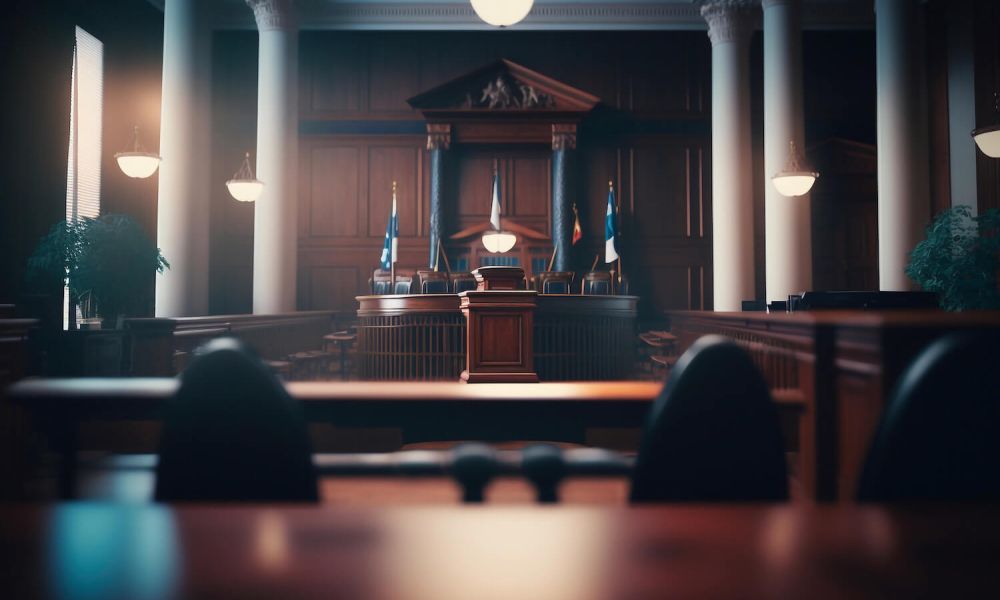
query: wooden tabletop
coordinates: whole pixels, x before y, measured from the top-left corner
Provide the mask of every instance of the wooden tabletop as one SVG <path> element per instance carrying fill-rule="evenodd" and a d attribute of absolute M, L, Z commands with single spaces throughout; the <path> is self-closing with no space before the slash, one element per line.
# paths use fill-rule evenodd
<path fill-rule="evenodd" d="M 588 600 L 603 598 L 984 598 L 1000 596 L 1000 511 L 984 508 L 890 510 L 874 507 L 667 507 L 622 509 L 467 507 L 354 510 L 325 507 L 183 507 L 71 503 L 50 507 L 0 507 L 0 591 L 7 598 L 320 598 L 444 600 L 499 599 Z"/>

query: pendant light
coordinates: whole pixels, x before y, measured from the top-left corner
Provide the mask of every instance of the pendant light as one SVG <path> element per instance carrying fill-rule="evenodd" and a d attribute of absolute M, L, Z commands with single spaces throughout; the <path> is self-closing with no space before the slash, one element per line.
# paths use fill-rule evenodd
<path fill-rule="evenodd" d="M 131 146 L 131 150 L 124 152 L 115 153 L 114 157 L 123 173 L 132 178 L 147 178 L 153 174 L 157 169 L 161 159 L 157 154 L 144 151 L 139 142 L 139 127 L 134 125 Z"/>
<path fill-rule="evenodd" d="M 263 190 L 264 184 L 263 182 L 255 178 L 249 161 L 250 155 L 248 151 L 239 170 L 234 174 L 233 178 L 227 181 L 226 185 L 233 198 L 241 202 L 254 202 L 259 198 Z"/>
<path fill-rule="evenodd" d="M 471 0 L 472 7 L 480 19 L 491 25 L 498 27 L 506 27 L 516 24 L 525 18 L 531 10 L 534 0 Z"/>
<path fill-rule="evenodd" d="M 503 253 L 507 252 L 513 248 L 516 242 L 516 237 L 513 233 L 498 231 L 492 231 L 482 235 L 482 243 L 487 250 L 492 253 Z"/>
<path fill-rule="evenodd" d="M 789 158 L 784 169 L 771 178 L 779 194 L 789 197 L 796 197 L 801 196 L 809 192 L 820 173 L 811 170 L 801 164 L 803 161 L 793 140 L 789 142 Z"/>
<path fill-rule="evenodd" d="M 996 158 L 1000 158 L 1000 122 L 995 124 L 973 130 L 971 134 L 980 150 L 989 157 Z M 995 112 L 1000 117 L 1000 93 L 994 93 L 995 103 Z"/>

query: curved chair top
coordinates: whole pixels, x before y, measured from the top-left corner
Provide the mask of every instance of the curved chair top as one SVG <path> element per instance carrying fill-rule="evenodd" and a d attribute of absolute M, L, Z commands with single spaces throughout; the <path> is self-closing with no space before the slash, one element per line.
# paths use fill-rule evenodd
<path fill-rule="evenodd" d="M 903 373 L 892 393 L 872 442 L 858 486 L 858 499 L 864 501 L 1000 501 L 1000 376 L 996 363 L 1000 355 L 1000 337 L 995 334 L 964 334 L 947 335 L 928 346 Z"/>
<path fill-rule="evenodd" d="M 786 462 L 780 423 L 766 383 L 746 352 L 725 337 L 705 336 L 694 343 L 676 364 L 649 414 L 640 447 L 632 483 L 631 500 L 637 502 L 689 501 L 698 502 L 780 501 L 788 498 Z"/>
<path fill-rule="evenodd" d="M 166 410 L 160 446 L 155 496 L 160 501 L 316 501 L 318 497 L 311 448 L 306 427 L 297 405 L 274 374 L 241 342 L 233 338 L 219 338 L 209 342 L 196 352 L 196 357 L 181 375 L 181 385 Z"/>

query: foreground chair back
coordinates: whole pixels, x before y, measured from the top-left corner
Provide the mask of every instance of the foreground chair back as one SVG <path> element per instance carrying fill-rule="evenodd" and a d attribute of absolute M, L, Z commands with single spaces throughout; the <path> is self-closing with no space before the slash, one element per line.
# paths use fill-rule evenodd
<path fill-rule="evenodd" d="M 238 339 L 220 338 L 207 343 L 181 376 L 181 387 L 168 406 L 161 439 L 156 477 L 155 498 L 160 501 L 251 501 L 260 502 L 317 501 L 317 483 L 306 426 L 294 401 L 274 375 Z"/>
<path fill-rule="evenodd" d="M 864 501 L 898 502 L 915 501 L 1000 501 L 1000 376 L 997 369 L 997 360 L 1000 355 L 1000 336 L 984 334 L 955 334 L 940 339 L 923 351 L 903 373 L 888 402 L 873 440 L 858 486 L 858 499 Z"/>
<path fill-rule="evenodd" d="M 765 382 L 747 354 L 732 342 L 722 336 L 705 336 L 697 341 L 677 362 L 649 415 L 637 457 L 630 496 L 631 502 L 733 502 L 786 500 L 788 496 L 787 472 L 779 418 Z"/>

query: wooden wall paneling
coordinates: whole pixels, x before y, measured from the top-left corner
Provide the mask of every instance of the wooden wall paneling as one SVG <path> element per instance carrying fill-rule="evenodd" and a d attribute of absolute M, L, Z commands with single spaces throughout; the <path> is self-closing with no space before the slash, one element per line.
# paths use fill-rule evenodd
<path fill-rule="evenodd" d="M 302 156 L 309 162 L 310 170 L 309 185 L 304 192 L 308 194 L 309 204 L 306 213 L 308 217 L 308 236 L 357 237 L 359 230 L 358 224 L 361 202 L 359 175 L 361 166 L 358 146 L 350 146 L 313 146 L 308 154 Z"/>
<path fill-rule="evenodd" d="M 368 236 L 373 237 L 384 237 L 386 222 L 391 211 L 392 193 L 392 182 L 397 181 L 397 208 L 399 219 L 399 237 L 416 237 L 422 228 L 421 196 L 422 187 L 421 182 L 423 153 L 417 145 L 404 146 L 373 144 L 368 147 L 368 205 L 372 210 L 369 219 Z"/>
<path fill-rule="evenodd" d="M 310 269 L 310 310 L 337 309 L 352 310 L 356 303 L 355 298 L 361 288 L 367 286 L 367 273 L 363 277 L 358 266 L 339 266 L 335 267 L 314 267 Z"/>
<path fill-rule="evenodd" d="M 509 199 L 507 203 L 508 214 L 521 224 L 551 235 L 551 193 L 552 189 L 551 176 L 552 169 L 551 160 L 551 151 L 540 150 L 534 153 L 513 157 L 506 161 L 509 185 Z"/>
<path fill-rule="evenodd" d="M 645 240 L 670 237 L 681 238 L 691 237 L 691 223 L 697 210 L 692 210 L 689 181 L 691 168 L 689 147 L 667 143 L 634 147 L 632 195 L 634 230 L 637 236 Z"/>
<path fill-rule="evenodd" d="M 354 33 L 338 32 L 331 34 L 305 32 L 301 37 L 301 47 L 307 59 L 303 64 L 307 67 L 305 103 L 303 114 L 312 117 L 333 116 L 339 113 L 360 114 L 367 103 L 367 61 L 358 58 L 366 56 L 366 42 L 369 38 Z"/>
<path fill-rule="evenodd" d="M 405 117 L 416 118 L 416 112 L 405 103 L 407 99 L 423 91 L 420 79 L 420 56 L 417 50 L 418 38 L 413 34 L 397 34 L 385 37 L 383 42 L 369 45 L 368 75 L 368 109 L 370 113 L 393 113 Z"/>
<path fill-rule="evenodd" d="M 455 175 L 458 179 L 458 196 L 455 208 L 457 215 L 458 230 L 489 219 L 490 209 L 490 184 L 492 176 L 495 153 L 476 151 L 462 148 L 456 156 L 455 167 Z M 501 194 L 505 194 L 506 190 L 501 189 Z"/>

